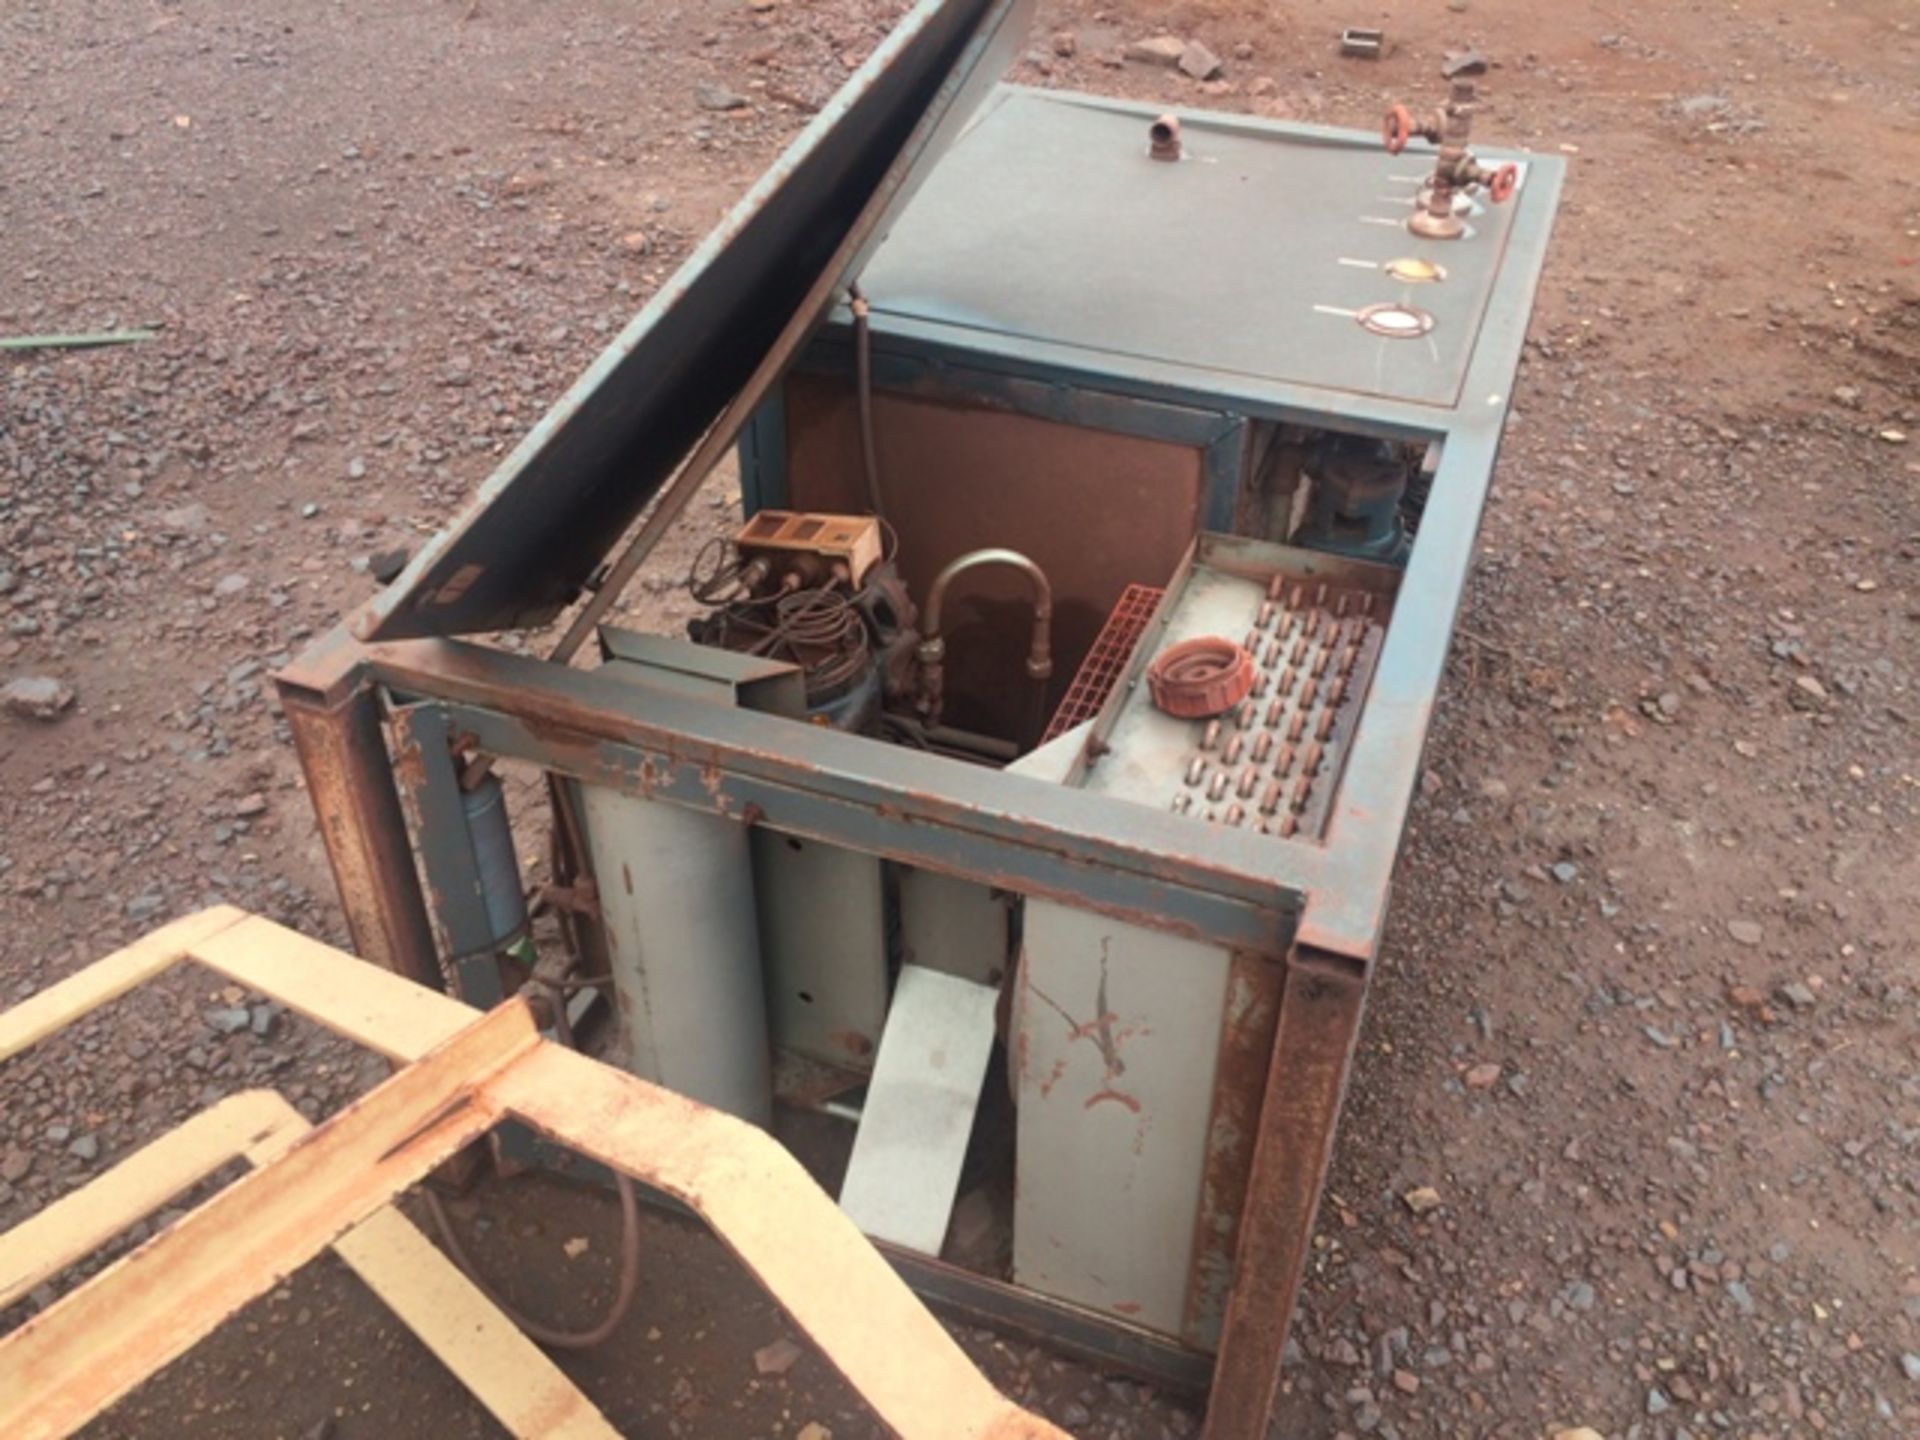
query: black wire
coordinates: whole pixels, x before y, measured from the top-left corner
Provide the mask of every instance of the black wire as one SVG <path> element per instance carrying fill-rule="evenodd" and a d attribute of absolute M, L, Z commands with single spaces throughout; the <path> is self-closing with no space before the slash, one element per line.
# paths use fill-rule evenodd
<path fill-rule="evenodd" d="M 613 1171 L 621 1207 L 621 1263 L 619 1286 L 612 1307 L 599 1323 L 584 1331 L 565 1331 L 533 1321 L 512 1307 L 478 1274 L 471 1259 L 453 1229 L 451 1221 L 438 1195 L 428 1186 L 421 1192 L 450 1258 L 482 1295 L 528 1337 L 553 1349 L 586 1349 L 599 1345 L 612 1335 L 628 1312 L 637 1293 L 639 1266 L 639 1221 L 637 1193 L 633 1181 L 621 1171 Z"/>

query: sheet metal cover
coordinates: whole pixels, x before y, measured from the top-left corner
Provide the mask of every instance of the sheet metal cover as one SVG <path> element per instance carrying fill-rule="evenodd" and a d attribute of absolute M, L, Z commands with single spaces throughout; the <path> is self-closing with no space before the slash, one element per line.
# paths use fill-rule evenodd
<path fill-rule="evenodd" d="M 1441 408 L 1457 407 L 1484 322 L 1496 305 L 1509 241 L 1527 197 L 1499 207 L 1478 202 L 1467 218 L 1475 233 L 1457 242 L 1423 241 L 1406 229 L 1432 153 L 1386 155 L 1376 136 L 1189 112 L 1183 118 L 1186 159 L 1166 164 L 1148 156 L 1146 107 L 1067 93 L 1006 87 L 942 163 L 862 276 L 881 337 L 900 321 L 961 329 L 970 341 L 1023 354 L 1022 345 L 1078 349 L 1096 372 L 1124 376 L 1179 367 L 1200 390 L 1216 391 L 1233 376 Z M 1391 336 L 1360 320 L 1380 305 L 1416 306 L 1431 322 Z M 1409 281 L 1389 266 L 1424 257 L 1445 270 L 1440 283 Z"/>
<path fill-rule="evenodd" d="M 570 604 L 604 557 L 773 347 L 837 252 L 852 250 L 851 272 L 1023 42 L 1029 0 L 921 0 L 756 185 L 483 485 L 475 499 L 352 624 L 361 640 L 456 634 L 542 624 Z"/>

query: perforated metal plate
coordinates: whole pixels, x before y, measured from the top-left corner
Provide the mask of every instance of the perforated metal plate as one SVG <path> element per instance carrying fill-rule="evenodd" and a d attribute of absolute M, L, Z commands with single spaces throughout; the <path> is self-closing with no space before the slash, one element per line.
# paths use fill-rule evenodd
<path fill-rule="evenodd" d="M 1254 659 L 1254 689 L 1243 701 L 1217 717 L 1184 720 L 1157 709 L 1144 684 L 1123 684 L 1108 706 L 1078 781 L 1084 788 L 1165 808 L 1210 823 L 1283 837 L 1320 837 L 1386 634 L 1397 572 L 1389 567 L 1338 561 L 1287 547 L 1208 536 L 1163 602 L 1156 623 L 1129 660 L 1129 678 L 1177 643 L 1213 635 L 1243 647 Z"/>

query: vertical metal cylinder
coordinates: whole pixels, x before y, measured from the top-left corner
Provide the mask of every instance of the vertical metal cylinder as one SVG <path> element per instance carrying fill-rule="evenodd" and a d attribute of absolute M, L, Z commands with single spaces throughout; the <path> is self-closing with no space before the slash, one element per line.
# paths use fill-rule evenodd
<path fill-rule="evenodd" d="M 772 1090 L 766 1002 L 753 877 L 750 827 L 724 817 L 595 787 L 583 787 L 581 794 L 620 1019 L 628 1044 L 628 1066 L 634 1073 L 763 1126 L 771 1120 Z"/>
<path fill-rule="evenodd" d="M 489 772 L 472 789 L 462 792 L 462 803 L 474 853 L 491 935 L 496 946 L 503 948 L 519 937 L 528 921 L 525 893 L 517 863 L 502 782 L 497 774 Z"/>

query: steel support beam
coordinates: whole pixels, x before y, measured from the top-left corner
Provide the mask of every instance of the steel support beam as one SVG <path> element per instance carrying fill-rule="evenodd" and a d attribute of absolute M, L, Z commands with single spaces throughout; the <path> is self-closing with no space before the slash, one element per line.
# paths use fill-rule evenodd
<path fill-rule="evenodd" d="M 282 684 L 281 697 L 357 954 L 419 984 L 440 988 L 445 985 L 383 734 L 376 689 L 363 679 L 335 695 L 319 695 Z"/>
<path fill-rule="evenodd" d="M 1255 1440 L 1266 1435 L 1279 1385 L 1281 1356 L 1310 1247 L 1318 1202 L 1325 1180 L 1363 1010 L 1366 971 L 1349 958 L 1298 946 L 1289 954 L 1276 1038 L 1267 1078 L 1244 1212 L 1240 1218 L 1233 1285 L 1228 1300 L 1202 1440 Z"/>
<path fill-rule="evenodd" d="M 472 735 L 484 752 L 526 760 L 559 774 L 967 879 L 1106 913 L 1141 925 L 1269 955 L 1285 952 L 1303 893 L 1273 873 L 1275 838 L 1194 826 L 1178 816 L 1022 776 L 995 772 L 772 716 L 635 687 L 596 671 L 580 671 L 454 641 L 383 642 L 363 649 L 368 671 L 399 702 L 440 701 L 456 731 Z M 1326 852 L 1295 845 L 1286 857 L 1316 867 Z"/>

